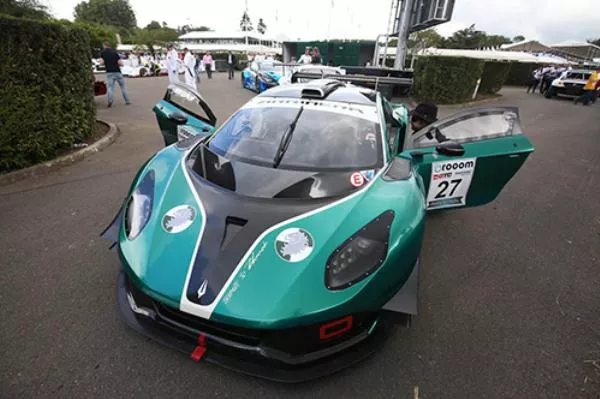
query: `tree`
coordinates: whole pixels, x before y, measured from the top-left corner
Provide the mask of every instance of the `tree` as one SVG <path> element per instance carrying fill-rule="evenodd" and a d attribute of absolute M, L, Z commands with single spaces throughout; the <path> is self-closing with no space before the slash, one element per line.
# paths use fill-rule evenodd
<path fill-rule="evenodd" d="M 145 45 L 149 48 L 154 45 L 164 45 L 167 43 L 175 41 L 178 39 L 179 33 L 174 29 L 170 28 L 166 28 L 152 29 L 145 28 L 143 29 L 138 29 L 133 36 L 130 41 L 132 44 Z"/>
<path fill-rule="evenodd" d="M 591 44 L 593 44 L 599 46 L 600 46 L 600 38 L 596 38 L 598 39 L 588 39 L 587 42 Z"/>
<path fill-rule="evenodd" d="M 441 44 L 441 48 L 468 49 L 478 49 L 486 47 L 497 47 L 503 44 L 511 43 L 510 39 L 501 35 L 494 35 L 488 36 L 486 32 L 475 29 L 475 25 L 473 23 L 470 27 L 456 31 L 448 38 L 443 40 Z"/>
<path fill-rule="evenodd" d="M 161 24 L 157 21 L 155 20 L 153 20 L 144 28 L 149 30 L 156 29 L 160 29 L 162 28 Z"/>
<path fill-rule="evenodd" d="M 2 0 L 0 3 L 0 14 L 6 14 L 18 18 L 41 19 L 50 19 L 51 15 L 48 11 L 47 7 L 42 4 L 37 0 Z"/>
<path fill-rule="evenodd" d="M 433 47 L 435 48 L 439 48 L 444 40 L 442 36 L 434 29 L 428 29 L 420 31 L 411 34 L 407 42 L 407 47 L 410 49 L 415 49 L 419 50 Z M 388 46 L 393 47 L 397 44 L 397 40 L 395 45 L 388 44 Z"/>
<path fill-rule="evenodd" d="M 257 31 L 262 35 L 264 35 L 267 29 L 267 25 L 264 22 L 262 18 L 260 18 L 258 23 L 257 26 Z"/>
<path fill-rule="evenodd" d="M 254 28 L 250 18 L 247 12 L 247 10 L 245 10 L 242 17 L 240 21 L 240 30 L 244 32 L 250 32 L 254 30 Z"/>
<path fill-rule="evenodd" d="M 514 43 L 519 42 L 525 41 L 526 38 L 525 37 L 521 35 L 514 36 L 512 40 Z"/>
<path fill-rule="evenodd" d="M 128 0 L 89 0 L 80 2 L 75 8 L 74 12 L 75 22 L 82 22 L 93 23 L 112 26 L 120 28 L 132 29 L 137 26 L 136 16 Z"/>

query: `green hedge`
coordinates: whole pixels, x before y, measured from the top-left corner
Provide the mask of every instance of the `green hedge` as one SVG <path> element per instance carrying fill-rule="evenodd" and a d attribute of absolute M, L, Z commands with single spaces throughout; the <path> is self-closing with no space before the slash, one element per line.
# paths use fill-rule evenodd
<path fill-rule="evenodd" d="M 484 61 L 482 60 L 460 57 L 432 56 L 421 56 L 416 60 L 414 70 L 414 79 L 413 94 L 420 101 L 427 101 L 439 104 L 449 104 L 465 102 L 470 100 L 479 78 L 482 74 L 484 66 Z"/>
<path fill-rule="evenodd" d="M 93 96 L 90 46 L 87 33 L 82 29 L 55 23 L 16 19 L 6 16 L 0 16 L 0 118 L 0 174 L 54 158 L 61 149 L 70 148 L 73 143 L 84 140 L 92 133 L 95 126 L 95 105 Z"/>
<path fill-rule="evenodd" d="M 481 77 L 481 81 L 478 93 L 492 94 L 498 92 L 502 87 L 506 80 L 511 68 L 511 62 L 491 61 L 486 61 L 483 70 Z"/>
<path fill-rule="evenodd" d="M 530 63 L 512 62 L 511 67 L 509 73 L 505 82 L 506 85 L 521 86 L 528 86 L 531 80 L 533 71 L 542 65 L 535 63 Z"/>

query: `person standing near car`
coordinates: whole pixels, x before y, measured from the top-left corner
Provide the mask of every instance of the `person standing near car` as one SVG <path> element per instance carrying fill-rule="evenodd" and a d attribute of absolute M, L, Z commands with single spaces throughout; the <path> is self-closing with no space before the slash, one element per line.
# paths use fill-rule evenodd
<path fill-rule="evenodd" d="M 532 73 L 531 81 L 529 86 L 527 90 L 527 93 L 535 93 L 535 91 L 539 84 L 542 76 L 542 69 L 540 68 L 536 68 Z"/>
<path fill-rule="evenodd" d="M 585 105 L 589 105 L 590 102 L 595 104 L 597 96 L 597 90 L 600 85 L 600 78 L 599 76 L 600 72 L 600 68 L 599 68 L 591 74 L 586 83 L 584 87 L 584 94 L 574 99 L 574 104 L 581 102 Z"/>
<path fill-rule="evenodd" d="M 197 89 L 196 85 L 195 66 L 196 61 L 195 58 L 189 50 L 188 48 L 184 48 L 184 53 L 185 53 L 183 62 L 185 66 L 185 81 L 186 85 L 196 90 Z"/>
<path fill-rule="evenodd" d="M 313 64 L 322 64 L 322 58 L 319 51 L 318 47 L 314 47 L 312 51 L 312 55 L 311 62 Z"/>
<path fill-rule="evenodd" d="M 171 84 L 181 83 L 178 76 L 178 55 L 176 50 L 174 49 L 172 44 L 167 44 L 167 53 L 166 60 L 169 82 Z"/>
<path fill-rule="evenodd" d="M 312 61 L 312 57 L 310 53 L 311 49 L 308 47 L 305 48 L 305 53 L 302 55 L 298 61 L 298 64 L 310 64 Z"/>
<path fill-rule="evenodd" d="M 236 58 L 232 53 L 233 52 L 229 51 L 227 60 L 228 66 L 228 79 L 230 80 L 234 79 L 234 72 L 237 59 Z"/>
<path fill-rule="evenodd" d="M 124 78 L 121 72 L 120 67 L 123 62 L 116 50 L 111 47 L 109 42 L 105 41 L 103 44 L 103 49 L 100 54 L 101 58 L 100 63 L 105 65 L 108 88 L 108 107 L 112 107 L 114 96 L 114 85 L 116 81 L 119 85 L 123 99 L 126 105 L 130 105 L 130 102 Z"/>
<path fill-rule="evenodd" d="M 212 79 L 212 68 L 213 60 L 210 51 L 207 51 L 203 58 L 203 64 L 207 73 L 208 79 Z"/>

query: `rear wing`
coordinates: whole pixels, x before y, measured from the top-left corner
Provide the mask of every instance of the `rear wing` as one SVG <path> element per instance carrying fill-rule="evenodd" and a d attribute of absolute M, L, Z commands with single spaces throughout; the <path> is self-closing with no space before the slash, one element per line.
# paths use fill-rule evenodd
<path fill-rule="evenodd" d="M 340 81 L 352 83 L 361 86 L 369 87 L 378 90 L 383 85 L 390 85 L 405 88 L 411 88 L 413 83 L 413 78 L 390 77 L 355 75 L 325 74 L 321 74 L 298 72 L 293 74 L 293 80 L 302 79 L 332 79 Z"/>

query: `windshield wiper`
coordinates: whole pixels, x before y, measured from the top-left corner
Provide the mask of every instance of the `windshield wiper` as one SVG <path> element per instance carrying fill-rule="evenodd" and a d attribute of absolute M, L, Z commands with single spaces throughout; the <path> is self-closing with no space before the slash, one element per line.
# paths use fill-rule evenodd
<path fill-rule="evenodd" d="M 291 124 L 287 128 L 283 135 L 277 150 L 273 163 L 273 168 L 277 168 L 280 164 L 284 155 L 287 150 L 297 123 L 300 117 L 303 112 L 303 105 L 299 110 Z"/>

